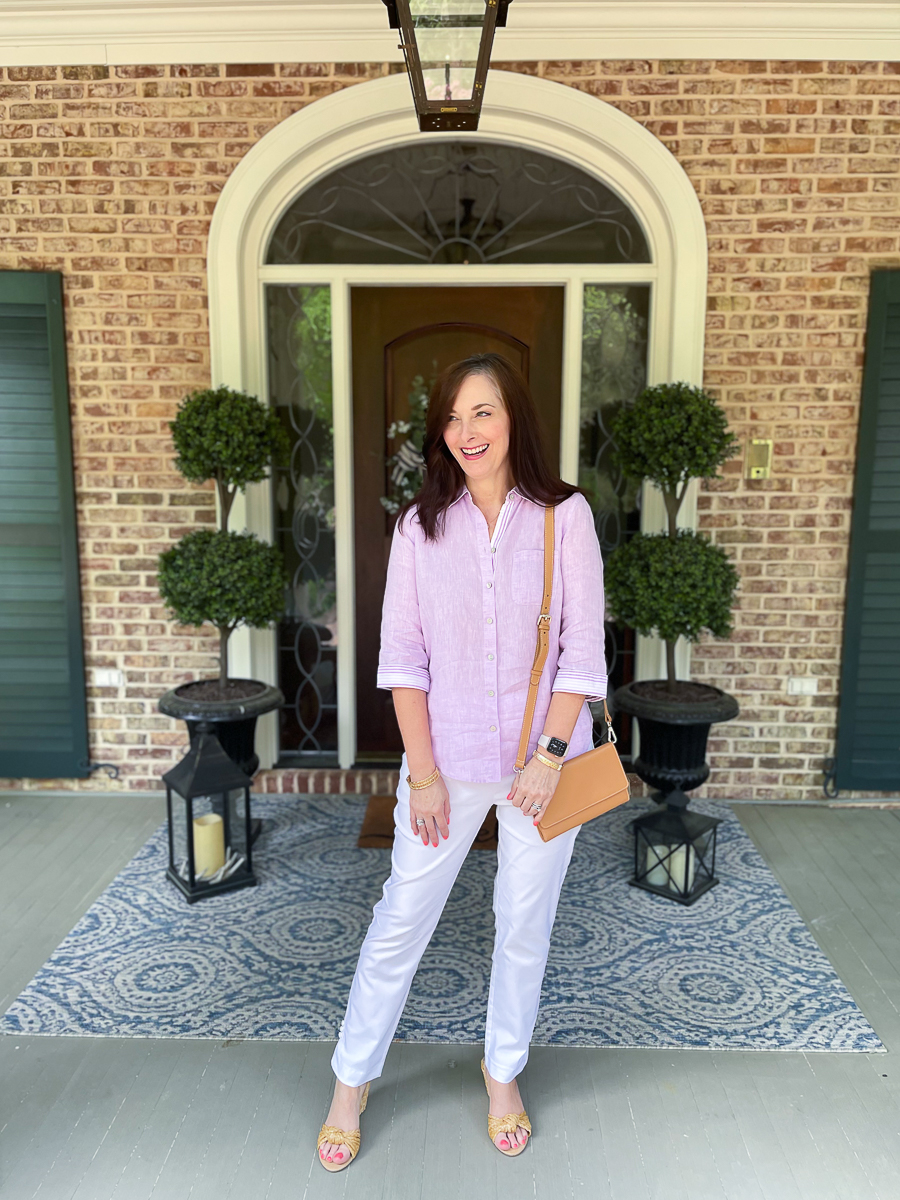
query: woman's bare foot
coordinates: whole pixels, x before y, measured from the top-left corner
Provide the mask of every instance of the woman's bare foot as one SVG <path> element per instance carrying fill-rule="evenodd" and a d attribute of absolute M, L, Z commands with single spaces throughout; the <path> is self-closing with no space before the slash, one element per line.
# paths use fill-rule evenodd
<path fill-rule="evenodd" d="M 364 1085 L 353 1088 L 336 1079 L 332 1103 L 325 1123 L 349 1132 L 359 1128 L 360 1102 Z M 347 1161 L 350 1156 L 350 1148 L 345 1144 L 324 1143 L 319 1150 L 320 1156 L 324 1161 L 340 1164 Z"/>
<path fill-rule="evenodd" d="M 506 1084 L 495 1081 L 487 1072 L 490 1093 L 489 1110 L 490 1116 L 501 1117 L 511 1113 L 521 1113 L 524 1108 L 516 1079 Z M 529 1135 L 526 1128 L 520 1125 L 513 1134 L 501 1133 L 493 1140 L 500 1150 L 510 1150 L 526 1144 Z"/>

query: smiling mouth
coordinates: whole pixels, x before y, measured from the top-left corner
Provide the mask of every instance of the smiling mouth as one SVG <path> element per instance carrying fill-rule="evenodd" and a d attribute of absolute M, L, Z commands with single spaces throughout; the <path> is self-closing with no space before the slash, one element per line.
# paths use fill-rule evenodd
<path fill-rule="evenodd" d="M 461 448 L 462 454 L 468 459 L 476 459 L 482 456 L 488 448 L 488 444 L 483 444 L 482 446 L 471 451 L 463 448 Z"/>

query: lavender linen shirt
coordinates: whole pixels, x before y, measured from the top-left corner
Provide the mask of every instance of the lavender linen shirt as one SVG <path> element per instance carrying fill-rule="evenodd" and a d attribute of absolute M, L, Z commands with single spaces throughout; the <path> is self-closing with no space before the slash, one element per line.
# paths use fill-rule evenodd
<path fill-rule="evenodd" d="M 446 511 L 444 531 L 435 542 L 426 542 L 415 508 L 395 527 L 388 566 L 382 618 L 377 687 L 413 687 L 426 692 L 435 764 L 449 778 L 474 782 L 496 782 L 513 772 L 534 653 L 543 586 L 543 507 L 527 499 L 514 487 L 508 492 L 490 540 L 486 521 L 465 485 Z M 542 731 L 553 690 L 585 695 L 587 701 L 606 698 L 607 681 L 604 651 L 604 601 L 602 561 L 590 506 L 579 492 L 556 506 L 554 568 L 549 651 L 540 682 L 528 753 L 534 750 Z M 567 759 L 592 748 L 592 716 L 585 702 L 572 733 Z"/>

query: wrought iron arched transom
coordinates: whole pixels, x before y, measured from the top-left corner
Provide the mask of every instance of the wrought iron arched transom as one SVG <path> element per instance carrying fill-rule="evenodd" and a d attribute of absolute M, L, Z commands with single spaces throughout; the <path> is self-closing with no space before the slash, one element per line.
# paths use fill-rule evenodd
<path fill-rule="evenodd" d="M 616 193 L 592 176 L 567 162 L 513 144 L 455 141 L 420 141 L 364 157 L 328 174 L 301 193 L 282 216 L 270 242 L 266 262 L 304 264 L 560 263 L 643 263 L 651 261 L 647 239 L 634 213 Z"/>

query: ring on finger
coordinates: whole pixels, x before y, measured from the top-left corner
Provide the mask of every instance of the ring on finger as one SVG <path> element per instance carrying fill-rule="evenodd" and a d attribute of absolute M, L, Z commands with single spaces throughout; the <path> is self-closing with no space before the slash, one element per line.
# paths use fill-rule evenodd
<path fill-rule="evenodd" d="M 537 812 L 541 811 L 541 804 L 537 802 L 533 802 L 531 806 L 531 810 Z"/>
<path fill-rule="evenodd" d="M 426 821 L 422 818 L 416 818 L 416 825 L 419 827 L 426 827 Z"/>

